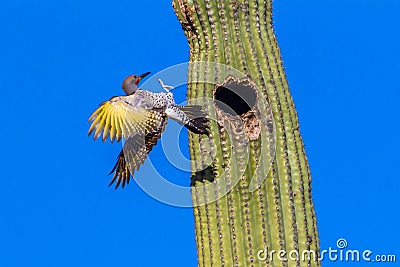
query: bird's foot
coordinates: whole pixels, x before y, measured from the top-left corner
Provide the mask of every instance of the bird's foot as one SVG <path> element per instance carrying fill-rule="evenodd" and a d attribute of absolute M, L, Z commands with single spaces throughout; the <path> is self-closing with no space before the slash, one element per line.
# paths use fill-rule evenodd
<path fill-rule="evenodd" d="M 175 89 L 174 87 L 169 85 L 165 85 L 161 79 L 159 78 L 158 80 L 163 89 L 168 93 L 174 89 Z"/>

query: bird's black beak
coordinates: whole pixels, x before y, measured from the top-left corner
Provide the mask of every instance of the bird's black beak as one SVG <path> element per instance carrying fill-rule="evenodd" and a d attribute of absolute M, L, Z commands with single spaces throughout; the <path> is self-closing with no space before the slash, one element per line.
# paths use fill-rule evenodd
<path fill-rule="evenodd" d="M 141 78 L 143 78 L 149 75 L 151 72 L 148 72 L 144 73 L 138 76 Z"/>

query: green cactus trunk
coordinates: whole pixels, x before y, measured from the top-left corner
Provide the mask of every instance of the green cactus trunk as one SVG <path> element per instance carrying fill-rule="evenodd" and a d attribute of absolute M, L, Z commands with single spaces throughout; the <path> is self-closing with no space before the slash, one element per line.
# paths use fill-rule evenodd
<path fill-rule="evenodd" d="M 270 0 L 174 0 L 173 5 L 187 37 L 190 47 L 190 60 L 188 97 L 189 101 L 198 102 L 198 98 L 204 97 L 215 100 L 216 88 L 231 78 L 231 82 L 243 83 L 242 89 L 255 92 L 257 97 L 256 104 L 249 104 L 251 109 L 240 116 L 233 116 L 228 114 L 213 102 L 208 102 L 207 111 L 217 117 L 210 124 L 210 138 L 190 133 L 190 145 L 193 171 L 192 188 L 199 266 L 319 266 L 320 262 L 314 258 L 313 251 L 318 258 L 319 244 L 315 215 L 311 194 L 311 177 L 299 129 L 298 119 L 285 75 L 279 49 L 272 26 L 272 9 Z M 206 62 L 213 62 L 223 64 L 238 70 L 243 76 L 236 75 L 234 71 L 208 67 Z M 242 142 L 243 136 L 248 138 L 247 142 Z M 270 129 L 273 122 L 275 129 Z M 210 80 L 214 83 L 202 82 Z M 245 125 L 237 126 L 241 122 Z"/>

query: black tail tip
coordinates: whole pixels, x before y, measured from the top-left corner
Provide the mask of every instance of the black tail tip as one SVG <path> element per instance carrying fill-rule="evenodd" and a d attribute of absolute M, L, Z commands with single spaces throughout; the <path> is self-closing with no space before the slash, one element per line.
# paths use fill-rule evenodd
<path fill-rule="evenodd" d="M 196 134 L 204 134 L 208 136 L 209 134 L 209 128 L 208 124 L 209 120 L 207 118 L 203 117 L 198 117 L 200 118 L 195 118 L 191 120 L 186 124 L 185 125 L 190 131 Z"/>

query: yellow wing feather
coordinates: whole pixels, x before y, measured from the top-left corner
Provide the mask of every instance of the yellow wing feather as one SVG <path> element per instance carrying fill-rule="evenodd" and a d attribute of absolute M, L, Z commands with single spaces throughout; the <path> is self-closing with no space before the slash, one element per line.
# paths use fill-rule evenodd
<path fill-rule="evenodd" d="M 157 129 L 164 112 L 160 110 L 150 110 L 140 106 L 140 101 L 136 101 L 133 95 L 129 96 L 124 96 L 114 97 L 109 100 L 102 103 L 92 114 L 89 119 L 91 123 L 88 133 L 90 136 L 94 131 L 94 140 L 98 139 L 103 134 L 102 140 L 106 141 L 109 137 L 112 142 L 116 140 L 120 141 L 122 137 L 126 139 L 139 134 L 144 135 Z M 136 102 L 136 105 L 131 104 Z"/>

